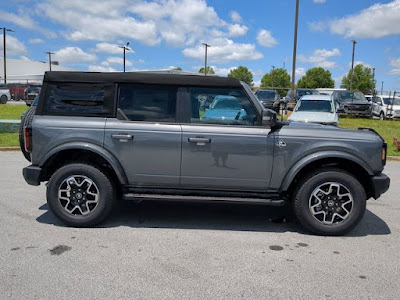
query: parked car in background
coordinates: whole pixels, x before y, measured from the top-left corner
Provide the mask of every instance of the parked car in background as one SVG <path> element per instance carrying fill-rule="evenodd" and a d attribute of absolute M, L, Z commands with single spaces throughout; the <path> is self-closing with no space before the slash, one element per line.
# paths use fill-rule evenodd
<path fill-rule="evenodd" d="M 297 103 L 292 113 L 287 120 L 294 121 L 298 121 L 316 123 L 327 125 L 331 125 L 338 126 L 339 120 L 335 102 L 327 95 L 306 95 L 301 98 Z"/>
<path fill-rule="evenodd" d="M 261 103 L 265 108 L 271 109 L 278 113 L 279 113 L 280 102 L 280 98 L 278 92 L 275 90 L 258 90 L 255 94 Z"/>
<path fill-rule="evenodd" d="M 328 95 L 330 96 L 334 93 L 332 92 L 339 91 L 344 91 L 347 89 L 337 88 L 317 88 L 316 90 L 321 94 L 324 95 Z"/>
<path fill-rule="evenodd" d="M 10 90 L 9 89 L 6 85 L 2 84 L 0 84 L 0 104 L 6 104 L 11 98 Z"/>
<path fill-rule="evenodd" d="M 303 96 L 306 95 L 318 95 L 320 94 L 317 90 L 313 89 L 306 89 L 298 88 L 294 90 L 294 98 L 296 102 Z M 289 102 L 291 99 L 291 89 L 289 89 L 285 99 L 285 102 Z"/>
<path fill-rule="evenodd" d="M 373 96 L 374 95 L 365 95 L 365 99 L 370 103 L 371 103 Z"/>
<path fill-rule="evenodd" d="M 376 95 L 376 96 L 372 98 L 372 112 L 373 116 L 377 116 L 382 120 L 386 119 L 387 118 L 400 118 L 400 97 L 390 97 L 387 95 Z"/>
<path fill-rule="evenodd" d="M 10 91 L 11 97 L 12 100 L 17 101 L 23 100 L 25 97 L 25 89 L 29 86 L 28 84 L 16 83 L 9 83 L 7 85 Z"/>
<path fill-rule="evenodd" d="M 236 97 L 228 95 L 216 95 L 214 100 L 201 118 L 201 119 L 206 120 L 235 120 L 239 121 L 241 120 L 245 120 L 247 115 L 246 111 L 242 105 L 241 105 Z"/>
<path fill-rule="evenodd" d="M 37 95 L 39 95 L 41 88 L 41 86 L 30 86 L 26 88 L 24 94 L 24 99 L 27 105 L 30 106 Z"/>
<path fill-rule="evenodd" d="M 363 93 L 356 91 L 352 91 L 346 90 L 344 91 L 334 91 L 332 94 L 332 98 L 339 106 L 339 112 L 346 114 L 355 114 L 363 116 L 371 116 L 371 105 L 366 99 Z"/>

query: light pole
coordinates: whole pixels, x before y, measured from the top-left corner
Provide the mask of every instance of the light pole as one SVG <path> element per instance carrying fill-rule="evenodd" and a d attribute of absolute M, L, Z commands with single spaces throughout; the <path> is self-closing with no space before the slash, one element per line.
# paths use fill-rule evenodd
<path fill-rule="evenodd" d="M 375 90 L 376 90 L 375 75 L 375 68 L 374 67 L 372 68 L 373 74 L 372 73 L 373 79 L 373 94 L 376 94 Z"/>
<path fill-rule="evenodd" d="M 206 43 L 202 43 L 205 47 L 205 66 L 204 73 L 206 77 L 207 75 L 207 51 L 208 47 L 212 47 L 210 45 Z"/>
<path fill-rule="evenodd" d="M 295 102 L 294 97 L 295 77 L 296 62 L 297 46 L 297 40 L 298 20 L 298 16 L 299 4 L 299 0 L 296 0 L 296 7 L 295 18 L 294 37 L 293 56 L 292 71 L 292 75 L 291 94 L 291 98 L 290 102 L 293 103 Z"/>
<path fill-rule="evenodd" d="M 355 46 L 357 42 L 354 40 L 352 40 L 353 45 L 352 56 L 351 74 L 350 83 L 350 90 L 352 90 L 353 77 L 354 67 L 354 60 L 355 50 Z"/>
<path fill-rule="evenodd" d="M 0 28 L 3 30 L 3 55 L 4 73 L 4 84 L 8 83 L 7 82 L 6 75 L 6 32 L 16 32 L 12 30 L 4 27 Z"/>
<path fill-rule="evenodd" d="M 381 89 L 381 95 L 383 95 L 383 86 L 384 82 L 382 80 Z"/>
<path fill-rule="evenodd" d="M 51 63 L 52 63 L 51 59 L 51 55 L 55 53 L 48 51 L 50 52 L 46 52 L 44 53 L 48 54 L 49 64 L 49 70 L 51 71 L 52 70 L 51 67 Z"/>
<path fill-rule="evenodd" d="M 128 47 L 130 43 L 131 42 L 127 42 L 126 45 L 122 46 L 118 46 L 121 48 L 123 48 L 123 72 L 125 72 L 125 66 L 126 54 L 126 50 L 130 50 L 130 48 Z"/>

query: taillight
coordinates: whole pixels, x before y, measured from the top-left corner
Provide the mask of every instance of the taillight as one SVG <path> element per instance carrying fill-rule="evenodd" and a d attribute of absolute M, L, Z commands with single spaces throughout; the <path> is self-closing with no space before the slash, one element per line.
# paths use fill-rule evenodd
<path fill-rule="evenodd" d="M 387 144 L 385 143 L 383 143 L 382 148 L 382 162 L 384 166 L 386 164 L 387 154 Z"/>
<path fill-rule="evenodd" d="M 32 131 L 31 127 L 24 126 L 24 143 L 25 149 L 27 152 L 31 152 L 32 150 L 32 145 L 31 141 L 32 135 Z"/>

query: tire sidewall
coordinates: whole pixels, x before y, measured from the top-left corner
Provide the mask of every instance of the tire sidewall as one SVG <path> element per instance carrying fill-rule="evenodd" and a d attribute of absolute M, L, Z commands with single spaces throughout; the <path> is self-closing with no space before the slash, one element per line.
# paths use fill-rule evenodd
<path fill-rule="evenodd" d="M 47 200 L 49 207 L 53 213 L 65 223 L 70 226 L 83 227 L 92 226 L 97 224 L 104 220 L 108 216 L 111 211 L 113 202 L 115 198 L 115 190 L 111 182 L 107 176 L 98 169 L 92 166 L 84 164 L 71 164 L 61 168 L 54 173 L 49 182 L 47 189 Z M 58 199 L 58 191 L 60 186 L 64 180 L 73 175 L 80 175 L 85 176 L 92 180 L 96 185 L 99 191 L 99 200 L 97 205 L 94 210 L 85 216 L 74 216 L 66 211 Z"/>
<path fill-rule="evenodd" d="M 349 174 L 335 171 L 327 171 L 311 177 L 303 183 L 296 196 L 295 203 L 295 212 L 300 222 L 308 229 L 316 234 L 329 235 L 340 235 L 346 233 L 356 226 L 363 216 L 366 209 L 366 197 L 365 192 L 359 181 Z M 353 198 L 353 206 L 349 216 L 344 220 L 338 224 L 323 224 L 314 217 L 310 211 L 309 206 L 309 199 L 313 191 L 319 186 L 328 182 L 337 182 L 345 186 L 350 192 Z"/>

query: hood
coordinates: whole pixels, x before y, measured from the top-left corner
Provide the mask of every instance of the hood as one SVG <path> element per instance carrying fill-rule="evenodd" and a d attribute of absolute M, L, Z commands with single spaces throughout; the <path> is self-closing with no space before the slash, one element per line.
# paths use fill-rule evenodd
<path fill-rule="evenodd" d="M 340 104 L 341 105 L 345 105 L 343 104 L 347 105 L 351 104 L 358 105 L 369 105 L 371 104 L 367 101 L 357 100 L 348 99 L 348 100 L 341 101 Z"/>
<path fill-rule="evenodd" d="M 242 109 L 211 109 L 207 111 L 206 112 L 202 118 L 205 119 L 211 118 L 214 119 L 219 119 L 234 120 L 239 112 L 241 113 L 239 119 L 243 119 L 241 118 L 246 115 L 246 112 Z"/>
<path fill-rule="evenodd" d="M 293 112 L 289 118 L 288 119 L 288 120 L 293 121 L 310 122 L 315 123 L 333 123 L 338 122 L 338 119 L 337 114 L 333 113 L 319 112 Z"/>

